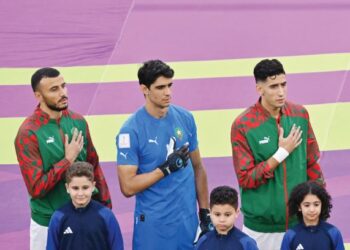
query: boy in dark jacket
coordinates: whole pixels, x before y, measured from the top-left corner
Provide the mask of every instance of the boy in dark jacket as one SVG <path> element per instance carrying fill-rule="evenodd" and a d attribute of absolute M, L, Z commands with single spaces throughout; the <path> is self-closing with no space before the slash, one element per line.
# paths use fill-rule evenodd
<path fill-rule="evenodd" d="M 239 214 L 238 201 L 238 195 L 236 190 L 227 186 L 220 186 L 213 190 L 210 195 L 210 214 L 211 220 L 215 228 L 215 230 L 209 232 L 200 238 L 194 250 L 234 250 L 258 250 L 256 242 L 251 238 L 234 226 L 234 224 Z"/>
<path fill-rule="evenodd" d="M 81 249 L 88 250 L 123 250 L 123 241 L 119 225 L 112 211 L 98 202 L 90 199 L 95 188 L 95 184 L 93 171 L 93 167 L 90 163 L 84 162 L 76 162 L 66 171 L 66 188 L 71 198 L 71 201 L 59 209 L 55 211 L 50 221 L 48 232 L 47 246 L 47 250 L 54 250 L 58 249 L 71 250 Z"/>

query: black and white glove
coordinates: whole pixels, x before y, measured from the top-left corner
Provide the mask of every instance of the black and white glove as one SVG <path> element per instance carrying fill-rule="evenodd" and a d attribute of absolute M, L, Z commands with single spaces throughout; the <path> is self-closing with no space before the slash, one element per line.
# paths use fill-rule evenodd
<path fill-rule="evenodd" d="M 175 141 L 174 144 L 174 149 L 172 153 L 168 156 L 166 161 L 161 165 L 158 168 L 163 172 L 164 176 L 166 176 L 182 168 L 186 167 L 189 159 L 189 144 L 185 143 L 182 147 L 176 150 L 175 149 Z"/>
<path fill-rule="evenodd" d="M 208 232 L 213 230 L 214 228 L 211 221 L 210 217 L 210 213 L 209 209 L 201 208 L 200 207 L 199 212 L 200 226 L 201 232 L 199 236 L 199 238 Z"/>

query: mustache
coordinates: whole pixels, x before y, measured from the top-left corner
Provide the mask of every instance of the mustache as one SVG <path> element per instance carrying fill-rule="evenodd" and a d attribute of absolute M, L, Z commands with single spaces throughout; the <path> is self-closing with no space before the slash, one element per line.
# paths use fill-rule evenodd
<path fill-rule="evenodd" d="M 59 101 L 60 102 L 66 100 L 68 100 L 68 97 L 67 96 L 63 96 Z"/>

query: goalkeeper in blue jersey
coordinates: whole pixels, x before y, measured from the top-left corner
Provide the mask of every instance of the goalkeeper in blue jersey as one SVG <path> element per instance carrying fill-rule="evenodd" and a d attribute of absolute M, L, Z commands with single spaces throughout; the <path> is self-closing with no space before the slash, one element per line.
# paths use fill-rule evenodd
<path fill-rule="evenodd" d="M 140 88 L 145 98 L 145 105 L 138 109 L 123 125 L 116 139 L 117 149 L 117 165 L 119 180 L 122 193 L 127 197 L 136 196 L 136 202 L 134 216 L 133 250 L 163 250 L 192 249 L 198 225 L 197 208 L 196 200 L 198 201 L 201 232 L 208 231 L 210 223 L 208 197 L 207 176 L 201 158 L 198 146 L 196 126 L 192 114 L 183 108 L 170 104 L 174 72 L 169 66 L 159 60 L 152 60 L 144 63 L 138 72 Z"/>

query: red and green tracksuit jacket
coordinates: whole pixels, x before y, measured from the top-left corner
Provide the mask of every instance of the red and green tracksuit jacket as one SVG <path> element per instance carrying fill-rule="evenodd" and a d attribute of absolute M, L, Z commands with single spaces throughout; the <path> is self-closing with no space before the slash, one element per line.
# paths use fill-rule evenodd
<path fill-rule="evenodd" d="M 52 214 L 57 209 L 67 202 L 70 198 L 66 191 L 65 184 L 65 170 L 70 167 L 70 163 L 65 157 L 64 142 L 66 133 L 70 141 L 75 128 L 82 131 L 84 138 L 84 147 L 75 161 L 87 161 L 93 165 L 96 184 L 98 191 L 94 198 L 111 208 L 110 194 L 101 167 L 100 167 L 97 153 L 92 143 L 88 126 L 84 118 L 80 115 L 71 111 L 67 110 L 62 111 L 62 115 L 58 120 L 54 119 L 50 119 L 49 115 L 37 107 L 34 113 L 24 121 L 20 127 L 15 140 L 15 148 L 22 175 L 30 197 L 31 216 L 34 221 L 43 226 L 48 226 Z"/>
<path fill-rule="evenodd" d="M 319 148 L 312 128 L 309 120 L 309 116 L 307 111 L 304 107 L 287 102 L 281 109 L 281 114 L 278 120 L 271 116 L 267 110 L 263 108 L 259 100 L 255 105 L 249 108 L 237 118 L 232 125 L 231 132 L 232 152 L 234 165 L 241 193 L 242 210 L 244 217 L 244 225 L 252 230 L 260 232 L 283 232 L 296 223 L 295 217 L 291 221 L 288 217 L 288 208 L 287 203 L 289 194 L 294 187 L 298 184 L 310 180 L 317 180 L 323 184 L 324 180 L 320 166 L 318 162 L 320 155 Z M 302 142 L 273 172 L 266 161 L 278 150 L 278 125 L 284 128 L 284 138 L 289 134 L 293 124 L 302 128 Z"/>

